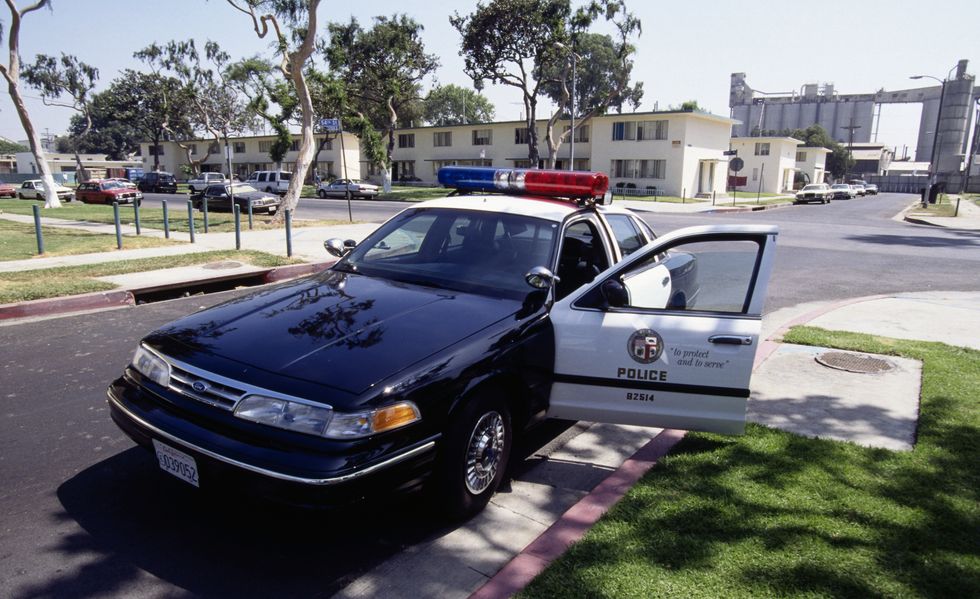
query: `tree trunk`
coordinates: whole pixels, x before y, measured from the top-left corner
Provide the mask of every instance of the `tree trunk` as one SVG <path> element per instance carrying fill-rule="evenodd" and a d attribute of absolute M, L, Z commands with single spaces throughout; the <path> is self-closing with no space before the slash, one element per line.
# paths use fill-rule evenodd
<path fill-rule="evenodd" d="M 528 134 L 528 140 L 530 168 L 535 169 L 539 168 L 539 154 L 537 145 L 538 141 L 536 126 L 536 100 L 525 95 L 524 100 L 526 111 L 526 119 Z"/>
<path fill-rule="evenodd" d="M 160 145 L 160 141 L 162 136 L 162 132 L 158 132 L 153 138 L 153 146 L 152 150 L 153 160 L 153 171 L 159 171 L 159 154 L 156 149 Z"/>
<path fill-rule="evenodd" d="M 290 60 L 291 65 L 290 76 L 296 89 L 301 109 L 301 128 L 302 136 L 298 153 L 294 175 L 290 180 L 283 202 L 282 210 L 277 213 L 276 221 L 283 219 L 285 210 L 295 210 L 298 205 L 304 182 L 303 176 L 308 170 L 312 162 L 316 150 L 313 125 L 313 108 L 308 86 L 303 71 L 305 57 L 295 56 Z"/>
<path fill-rule="evenodd" d="M 25 132 L 38 169 L 41 175 L 45 190 L 45 208 L 61 208 L 61 203 L 56 192 L 54 180 L 43 150 L 38 133 L 32 123 L 18 86 L 8 80 L 8 87 L 9 93 Z"/>

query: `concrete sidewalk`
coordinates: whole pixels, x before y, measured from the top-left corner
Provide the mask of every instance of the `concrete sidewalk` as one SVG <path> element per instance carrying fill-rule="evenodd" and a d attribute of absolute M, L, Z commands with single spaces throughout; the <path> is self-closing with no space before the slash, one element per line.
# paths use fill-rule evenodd
<path fill-rule="evenodd" d="M 731 198 L 717 199 L 714 206 L 710 200 L 694 200 L 684 203 L 665 202 L 618 199 L 614 200 L 614 204 L 640 212 L 650 212 L 680 214 L 733 212 L 743 212 L 781 208 L 793 205 L 793 197 L 785 196 L 785 202 L 762 204 L 740 205 L 732 206 Z M 741 199 L 737 202 L 746 202 L 747 200 Z M 765 198 L 770 201 L 776 198 Z"/>
<path fill-rule="evenodd" d="M 916 208 L 920 205 L 918 201 L 905 210 L 900 216 L 906 221 L 915 224 L 922 224 L 969 231 L 980 231 L 980 207 L 974 201 L 951 194 L 950 199 L 951 203 L 956 204 L 957 199 L 960 199 L 958 217 L 942 217 L 919 213 Z"/>

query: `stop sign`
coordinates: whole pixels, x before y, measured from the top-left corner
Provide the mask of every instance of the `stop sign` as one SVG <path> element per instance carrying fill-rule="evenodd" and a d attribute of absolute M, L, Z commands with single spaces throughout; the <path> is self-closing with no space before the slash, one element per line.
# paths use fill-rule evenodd
<path fill-rule="evenodd" d="M 738 157 L 733 158 L 729 163 L 730 169 L 734 172 L 738 172 L 744 168 L 744 160 Z"/>

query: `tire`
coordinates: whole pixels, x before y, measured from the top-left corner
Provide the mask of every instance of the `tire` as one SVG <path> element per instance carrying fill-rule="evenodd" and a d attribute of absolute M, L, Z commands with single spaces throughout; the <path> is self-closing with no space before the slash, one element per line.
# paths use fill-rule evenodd
<path fill-rule="evenodd" d="M 272 187 L 271 186 L 267 186 L 264 191 L 267 193 L 274 193 L 274 191 Z"/>
<path fill-rule="evenodd" d="M 27 199 L 22 193 L 18 192 L 17 197 L 22 200 L 25 199 Z"/>
<path fill-rule="evenodd" d="M 318 195 L 320 199 L 325 199 L 327 198 L 327 194 L 325 190 L 321 189 L 319 190 L 318 191 Z"/>
<path fill-rule="evenodd" d="M 506 403 L 499 397 L 487 394 L 481 394 L 473 397 L 451 418 L 444 437 L 444 443 L 434 477 L 432 490 L 438 494 L 437 501 L 444 506 L 445 512 L 452 520 L 461 520 L 469 518 L 483 510 L 504 479 L 513 442 L 511 415 Z"/>

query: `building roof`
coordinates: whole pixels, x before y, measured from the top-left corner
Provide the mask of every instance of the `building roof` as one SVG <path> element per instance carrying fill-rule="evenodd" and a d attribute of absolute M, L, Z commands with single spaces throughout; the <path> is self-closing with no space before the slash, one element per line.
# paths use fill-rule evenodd
<path fill-rule="evenodd" d="M 823 147 L 805 146 L 801 146 L 796 149 L 800 151 L 815 151 L 818 153 L 822 152 L 828 154 L 832 151 Z"/>
<path fill-rule="evenodd" d="M 687 116 L 731 125 L 740 123 L 740 121 L 711 113 L 680 110 L 669 110 L 665 111 L 654 111 L 623 113 L 610 113 L 594 116 L 589 120 L 604 119 L 631 119 L 636 117 L 657 116 Z M 509 120 L 507 121 L 495 121 L 463 124 L 459 125 L 425 125 L 410 127 L 400 127 L 395 131 L 402 132 L 411 130 L 471 128 L 483 126 L 504 125 L 512 125 L 519 126 L 527 124 L 525 120 Z M 536 125 L 546 125 L 549 119 L 536 119 Z M 569 118 L 561 118 L 560 122 L 568 122 Z"/>
<path fill-rule="evenodd" d="M 731 143 L 743 143 L 766 142 L 788 142 L 793 143 L 798 146 L 803 144 L 804 142 L 795 138 L 779 136 L 772 137 L 731 137 Z"/>

